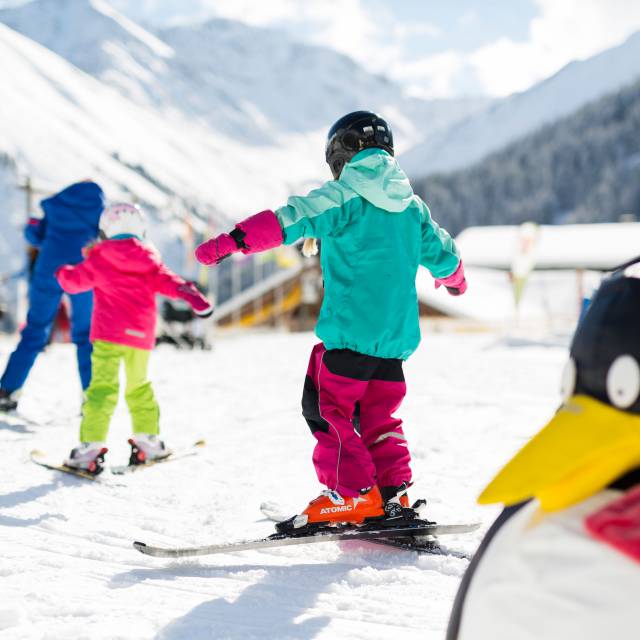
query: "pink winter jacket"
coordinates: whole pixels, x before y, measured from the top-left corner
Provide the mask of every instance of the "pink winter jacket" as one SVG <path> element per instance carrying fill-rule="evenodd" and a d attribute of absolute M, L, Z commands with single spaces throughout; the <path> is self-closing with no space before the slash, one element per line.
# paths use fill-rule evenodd
<path fill-rule="evenodd" d="M 94 303 L 90 336 L 91 341 L 102 340 L 148 350 L 152 349 L 155 343 L 156 313 L 156 293 L 173 298 L 181 298 L 187 301 L 198 314 L 211 308 L 209 302 L 198 291 L 193 284 L 188 283 L 165 267 L 154 250 L 135 238 L 103 240 L 92 248 L 83 262 L 75 266 L 67 265 L 57 270 L 56 275 L 61 287 L 68 293 L 74 294 L 94 289 Z"/>

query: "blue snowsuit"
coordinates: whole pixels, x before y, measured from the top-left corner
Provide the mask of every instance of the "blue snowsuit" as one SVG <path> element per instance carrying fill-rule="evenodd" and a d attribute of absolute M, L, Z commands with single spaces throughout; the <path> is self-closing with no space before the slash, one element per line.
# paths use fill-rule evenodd
<path fill-rule="evenodd" d="M 0 381 L 0 387 L 10 393 L 22 387 L 37 356 L 47 344 L 51 328 L 57 313 L 63 292 L 54 275 L 56 270 L 64 264 L 76 264 L 82 261 L 82 248 L 97 237 L 99 220 L 104 206 L 104 195 L 102 189 L 92 181 L 74 184 L 40 203 L 45 215 L 40 221 L 32 219 L 25 229 L 25 236 L 28 242 L 39 249 L 29 288 L 29 308 L 26 325 L 22 331 L 20 342 L 10 358 Z M 70 296 L 72 310 L 71 333 L 72 340 L 76 345 L 79 372 L 83 389 L 88 388 L 91 378 L 91 354 L 92 348 L 89 338 L 93 300 L 91 291 Z"/>

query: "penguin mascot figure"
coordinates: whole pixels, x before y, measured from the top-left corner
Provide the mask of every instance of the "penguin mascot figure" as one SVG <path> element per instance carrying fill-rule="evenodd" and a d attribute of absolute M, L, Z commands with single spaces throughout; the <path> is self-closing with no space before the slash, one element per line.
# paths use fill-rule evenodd
<path fill-rule="evenodd" d="M 449 623 L 447 640 L 637 640 L 640 636 L 640 258 L 604 280 L 575 332 L 563 378 L 563 404 L 553 418 L 498 474 L 478 499 L 481 504 L 501 503 L 506 507 L 488 532 L 461 583 Z"/>

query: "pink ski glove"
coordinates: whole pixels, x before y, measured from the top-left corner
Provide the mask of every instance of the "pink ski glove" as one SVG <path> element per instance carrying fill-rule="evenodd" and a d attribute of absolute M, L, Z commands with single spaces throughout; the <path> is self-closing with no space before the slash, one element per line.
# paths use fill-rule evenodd
<path fill-rule="evenodd" d="M 199 245 L 195 251 L 195 256 L 198 262 L 205 265 L 217 264 L 232 254 L 240 251 L 240 248 L 234 238 L 229 234 L 224 233 L 210 240 Z"/>
<path fill-rule="evenodd" d="M 216 264 L 230 255 L 239 251 L 245 254 L 251 254 L 274 248 L 282 244 L 283 236 L 280 224 L 274 212 L 270 210 L 265 210 L 239 222 L 229 234 L 222 234 L 200 245 L 195 252 L 196 260 L 205 265 Z"/>
<path fill-rule="evenodd" d="M 450 276 L 443 278 L 435 278 L 435 285 L 436 289 L 441 286 L 445 286 L 449 294 L 456 296 L 464 294 L 467 288 L 467 284 L 464 273 L 462 261 L 461 260 L 456 270 Z"/>
<path fill-rule="evenodd" d="M 178 295 L 191 306 L 196 315 L 203 318 L 210 317 L 213 313 L 213 307 L 192 282 L 188 282 L 178 287 Z"/>

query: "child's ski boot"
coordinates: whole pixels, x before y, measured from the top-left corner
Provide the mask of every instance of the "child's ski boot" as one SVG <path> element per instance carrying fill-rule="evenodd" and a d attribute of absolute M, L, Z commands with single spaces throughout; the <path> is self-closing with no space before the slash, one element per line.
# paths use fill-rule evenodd
<path fill-rule="evenodd" d="M 165 458 L 171 455 L 172 451 L 166 447 L 164 442 L 155 435 L 150 434 L 138 433 L 128 440 L 131 447 L 131 452 L 129 465 L 135 465 L 146 464 L 153 461 Z"/>
<path fill-rule="evenodd" d="M 0 389 L 0 412 L 7 412 L 14 411 L 17 407 L 17 401 L 13 395 L 9 392 L 4 389 Z"/>
<path fill-rule="evenodd" d="M 104 456 L 108 451 L 103 442 L 84 442 L 72 449 L 69 457 L 62 463 L 68 467 L 85 471 L 93 475 L 98 475 L 104 470 Z"/>
<path fill-rule="evenodd" d="M 362 491 L 358 497 L 345 497 L 334 491 L 326 490 L 317 498 L 312 501 L 302 513 L 277 524 L 277 532 L 298 535 L 320 530 L 355 527 L 362 528 L 399 527 L 421 523 L 433 524 L 429 521 L 421 518 L 426 504 L 426 500 L 418 500 L 410 507 L 406 491 L 410 483 L 405 482 L 398 486 L 373 487 Z"/>
<path fill-rule="evenodd" d="M 280 532 L 291 532 L 297 530 L 322 528 L 339 524 L 360 525 L 370 518 L 379 519 L 384 518 L 385 514 L 383 502 L 379 488 L 375 486 L 361 491 L 357 497 L 344 497 L 336 491 L 330 490 L 323 491 L 320 496 L 310 502 L 306 509 L 300 514 L 276 525 L 276 529 Z"/>

